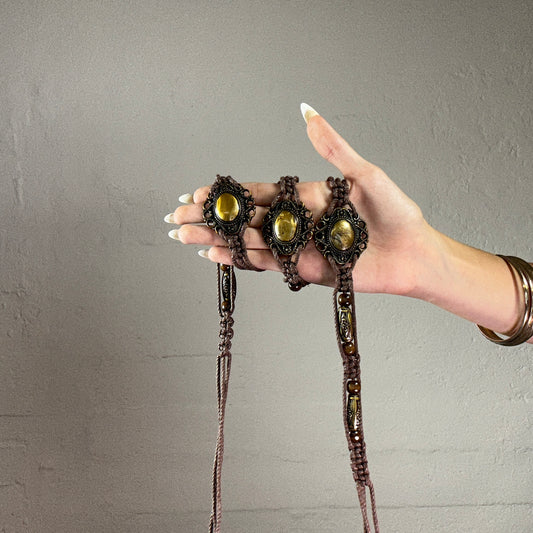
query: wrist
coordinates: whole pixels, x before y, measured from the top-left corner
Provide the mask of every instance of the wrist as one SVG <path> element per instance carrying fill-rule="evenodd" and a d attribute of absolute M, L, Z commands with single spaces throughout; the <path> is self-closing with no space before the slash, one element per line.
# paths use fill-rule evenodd
<path fill-rule="evenodd" d="M 406 294 L 407 296 L 435 304 L 439 299 L 440 294 L 438 289 L 440 284 L 445 277 L 447 269 L 446 264 L 446 243 L 441 237 L 445 237 L 426 223 L 424 230 L 413 250 L 413 269 L 416 269 L 417 274 L 413 281 L 412 287 Z"/>
<path fill-rule="evenodd" d="M 497 332 L 504 333 L 510 331 L 516 326 L 523 305 L 514 275 L 503 260 L 495 255 L 460 243 L 431 228 L 430 235 L 424 248 L 424 256 L 420 259 L 422 267 L 418 282 L 413 292 L 413 296 L 443 308 L 474 323 L 479 324 Z"/>

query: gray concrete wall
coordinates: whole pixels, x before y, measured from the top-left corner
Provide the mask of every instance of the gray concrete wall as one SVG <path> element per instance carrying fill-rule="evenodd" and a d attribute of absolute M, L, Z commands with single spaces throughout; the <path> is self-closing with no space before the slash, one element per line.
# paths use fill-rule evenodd
<path fill-rule="evenodd" d="M 218 332 L 214 266 L 168 238 L 163 216 L 176 207 L 179 195 L 211 182 L 217 172 L 242 180 L 276 181 L 280 175 L 297 174 L 304 180 L 321 179 L 334 172 L 310 147 L 298 106 L 302 100 L 316 107 L 364 156 L 384 168 L 421 206 L 432 225 L 458 239 L 489 250 L 533 259 L 531 213 L 533 150 L 531 92 L 533 80 L 531 3 L 519 1 L 366 0 L 354 1 L 202 1 L 34 2 L 21 0 L 0 2 L 0 530 L 4 533 L 194 533 L 207 531 L 210 506 L 210 477 L 216 430 L 214 365 Z M 474 326 L 423 302 L 380 295 L 358 297 L 367 441 L 383 532 L 530 532 L 533 528 L 533 356 L 530 347 L 500 349 L 484 340 Z M 277 274 L 240 273 L 224 474 L 224 532 L 345 532 L 362 530 L 346 451 L 339 402 L 341 371 L 330 315 L 331 290 L 315 287 L 291 295 Z"/>

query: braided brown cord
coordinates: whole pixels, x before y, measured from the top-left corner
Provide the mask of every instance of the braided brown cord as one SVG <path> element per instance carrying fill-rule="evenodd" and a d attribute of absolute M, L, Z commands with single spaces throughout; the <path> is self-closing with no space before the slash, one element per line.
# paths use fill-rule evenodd
<path fill-rule="evenodd" d="M 353 269 L 358 256 L 354 255 L 350 262 L 339 264 L 332 255 L 328 255 L 328 261 L 336 272 L 336 288 L 333 294 L 333 299 L 337 341 L 343 364 L 343 385 L 342 396 L 345 431 L 350 457 L 352 473 L 356 484 L 358 497 L 363 519 L 364 533 L 370 533 L 371 529 L 369 521 L 366 500 L 366 487 L 369 487 L 373 523 L 375 533 L 379 533 L 379 526 L 377 514 L 374 489 L 369 473 L 363 427 L 361 399 L 361 382 L 360 359 L 358 348 L 353 283 Z M 349 208 L 355 212 L 355 208 L 349 199 L 349 187 L 347 182 L 343 179 L 329 177 L 327 181 L 332 191 L 332 199 L 326 214 L 331 215 L 336 208 Z"/>
<path fill-rule="evenodd" d="M 299 182 L 299 178 L 296 176 L 286 176 L 280 178 L 279 183 L 282 197 L 292 199 L 299 200 L 298 192 L 295 185 Z"/>
<path fill-rule="evenodd" d="M 238 268 L 244 270 L 249 270 L 261 272 L 263 270 L 256 267 L 250 262 L 245 246 L 242 234 L 240 235 L 228 236 L 226 240 L 227 240 L 233 264 Z"/>
<path fill-rule="evenodd" d="M 218 288 L 217 292 L 218 306 L 220 318 L 220 334 L 219 353 L 217 357 L 217 371 L 216 376 L 217 386 L 218 430 L 213 469 L 212 492 L 212 510 L 209 529 L 210 533 L 220 533 L 222 513 L 221 496 L 221 477 L 224 447 L 224 430 L 225 410 L 227 398 L 232 356 L 231 352 L 234 320 L 232 316 L 236 294 L 236 280 L 233 266 L 217 264 Z"/>
<path fill-rule="evenodd" d="M 292 258 L 284 261 L 280 261 L 281 266 L 284 277 L 284 282 L 286 282 L 291 290 L 297 291 L 306 286 L 310 284 L 301 278 L 298 272 L 297 265 Z"/>
<path fill-rule="evenodd" d="M 330 177 L 327 178 L 327 182 L 332 192 L 332 200 L 328 208 L 327 213 L 330 214 L 334 211 L 334 209 L 348 205 L 355 211 L 353 204 L 349 201 L 349 186 L 345 179 L 337 178 Z"/>

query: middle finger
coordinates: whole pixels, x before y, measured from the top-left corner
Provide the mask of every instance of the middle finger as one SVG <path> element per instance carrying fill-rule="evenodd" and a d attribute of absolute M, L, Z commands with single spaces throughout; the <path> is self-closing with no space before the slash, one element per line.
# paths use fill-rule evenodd
<path fill-rule="evenodd" d="M 227 246 L 226 241 L 205 225 L 185 225 L 178 229 L 178 236 L 180 241 L 185 244 L 195 244 L 205 246 Z M 247 249 L 254 249 L 259 250 L 268 248 L 263 239 L 262 233 L 259 229 L 251 228 L 247 228 L 244 233 L 244 242 Z"/>

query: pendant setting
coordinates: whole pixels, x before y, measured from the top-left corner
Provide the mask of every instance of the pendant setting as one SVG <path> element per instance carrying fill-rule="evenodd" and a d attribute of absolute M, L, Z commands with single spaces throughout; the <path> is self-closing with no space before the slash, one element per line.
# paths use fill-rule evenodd
<path fill-rule="evenodd" d="M 357 259 L 366 248 L 368 243 L 368 233 L 366 224 L 359 216 L 357 212 L 344 208 L 336 208 L 330 215 L 324 214 L 316 225 L 314 237 L 316 248 L 325 258 L 332 257 L 338 265 L 343 265 L 352 262 L 355 258 Z"/>
<path fill-rule="evenodd" d="M 223 177 L 217 176 L 217 180 L 212 187 L 204 204 L 203 209 L 203 217 L 208 227 L 214 230 L 221 236 L 228 235 L 235 235 L 239 234 L 244 226 L 249 224 L 255 213 L 255 206 L 254 199 L 249 190 L 245 188 L 230 177 Z"/>
<path fill-rule="evenodd" d="M 278 202 L 268 211 L 263 220 L 262 227 L 263 238 L 266 244 L 280 255 L 289 256 L 294 254 L 299 250 L 304 248 L 313 235 L 313 227 L 314 227 L 312 215 L 302 202 L 295 202 L 291 200 L 283 200 Z"/>

